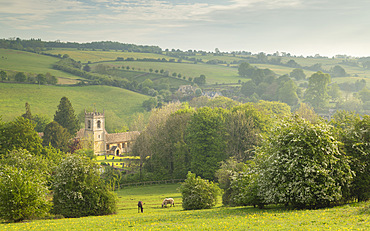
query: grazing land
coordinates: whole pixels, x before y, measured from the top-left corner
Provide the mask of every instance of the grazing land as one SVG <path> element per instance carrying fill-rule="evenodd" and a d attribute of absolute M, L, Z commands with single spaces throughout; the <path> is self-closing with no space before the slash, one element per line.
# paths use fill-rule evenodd
<path fill-rule="evenodd" d="M 290 210 L 280 207 L 268 207 L 264 209 L 259 209 L 251 207 L 223 207 L 219 201 L 215 208 L 204 210 L 184 211 L 181 206 L 181 195 L 177 190 L 180 184 L 169 184 L 167 185 L 161 185 L 130 187 L 117 191 L 117 195 L 119 199 L 118 206 L 118 213 L 114 215 L 65 219 L 36 220 L 19 223 L 0 223 L 0 230 L 120 230 L 330 230 L 366 230 L 370 229 L 370 214 L 362 212 L 365 206 L 370 206 L 369 203 L 357 203 L 325 209 L 311 210 Z M 167 197 L 172 197 L 175 201 L 175 207 L 161 208 L 161 201 Z M 138 213 L 137 203 L 140 200 L 144 202 L 144 213 Z"/>
<path fill-rule="evenodd" d="M 48 56 L 34 53 L 16 50 L 8 49 L 0 49 L 0 70 L 15 72 L 23 72 L 31 74 L 44 74 L 48 72 L 52 75 L 56 76 L 58 78 L 62 77 L 64 79 L 72 79 L 74 80 L 80 77 L 78 77 L 68 73 L 53 69 L 51 66 L 59 60 L 58 58 Z"/>
<path fill-rule="evenodd" d="M 83 113 L 85 108 L 91 110 L 94 106 L 101 111 L 104 109 L 106 114 L 106 126 L 107 130 L 112 130 L 116 128 L 120 128 L 124 124 L 128 125 L 128 121 L 137 113 L 143 113 L 144 109 L 142 106 L 142 102 L 150 97 L 127 90 L 115 87 L 101 86 L 86 86 L 82 87 L 52 86 L 29 84 L 22 84 L 0 83 L 0 113 L 3 121 L 9 121 L 16 117 L 25 113 L 25 104 L 27 101 L 30 105 L 32 114 L 41 114 L 52 120 L 61 98 L 65 96 L 71 101 L 76 115 Z"/>

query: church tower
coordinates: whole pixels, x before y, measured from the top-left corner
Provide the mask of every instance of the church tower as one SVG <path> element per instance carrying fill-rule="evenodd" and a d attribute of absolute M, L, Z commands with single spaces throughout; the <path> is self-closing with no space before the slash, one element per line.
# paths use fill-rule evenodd
<path fill-rule="evenodd" d="M 84 137 L 89 141 L 93 142 L 94 154 L 97 155 L 101 155 L 106 154 L 106 138 L 105 123 L 105 119 L 104 110 L 103 113 L 96 112 L 96 109 L 92 112 L 86 112 L 86 109 L 85 111 L 85 128 Z"/>

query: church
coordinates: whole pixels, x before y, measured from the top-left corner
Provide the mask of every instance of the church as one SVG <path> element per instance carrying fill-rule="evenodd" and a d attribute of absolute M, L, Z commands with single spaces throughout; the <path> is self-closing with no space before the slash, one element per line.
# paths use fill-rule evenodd
<path fill-rule="evenodd" d="M 85 128 L 81 129 L 77 132 L 76 138 L 83 141 L 91 142 L 95 155 L 108 155 L 106 154 L 115 155 L 123 155 L 131 152 L 134 143 L 140 133 L 137 131 L 118 133 L 114 133 L 110 134 L 106 132 L 105 127 L 105 116 L 104 111 L 101 113 L 95 110 L 92 112 L 85 112 Z"/>

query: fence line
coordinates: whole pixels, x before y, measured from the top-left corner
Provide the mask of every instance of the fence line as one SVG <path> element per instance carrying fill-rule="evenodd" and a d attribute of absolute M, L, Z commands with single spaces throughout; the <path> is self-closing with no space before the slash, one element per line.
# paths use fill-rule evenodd
<path fill-rule="evenodd" d="M 152 181 L 139 182 L 123 184 L 120 184 L 120 186 L 121 188 L 131 186 L 149 185 L 156 184 L 161 184 L 176 183 L 184 181 L 186 179 L 172 179 L 168 180 Z"/>

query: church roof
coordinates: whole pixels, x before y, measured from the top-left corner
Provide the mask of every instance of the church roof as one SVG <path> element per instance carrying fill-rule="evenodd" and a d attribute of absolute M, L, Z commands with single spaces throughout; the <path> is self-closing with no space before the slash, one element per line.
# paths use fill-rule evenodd
<path fill-rule="evenodd" d="M 132 131 L 130 132 L 118 133 L 106 134 L 106 142 L 107 144 L 116 143 L 131 141 L 136 140 L 140 133 L 141 132 L 136 131 Z"/>
<path fill-rule="evenodd" d="M 106 132 L 105 131 L 106 141 L 107 144 L 118 143 L 136 140 L 140 133 L 139 131 L 130 131 L 132 132 L 114 133 L 110 134 Z M 80 129 L 77 133 L 75 138 L 80 139 L 84 138 L 84 135 L 85 129 Z"/>

